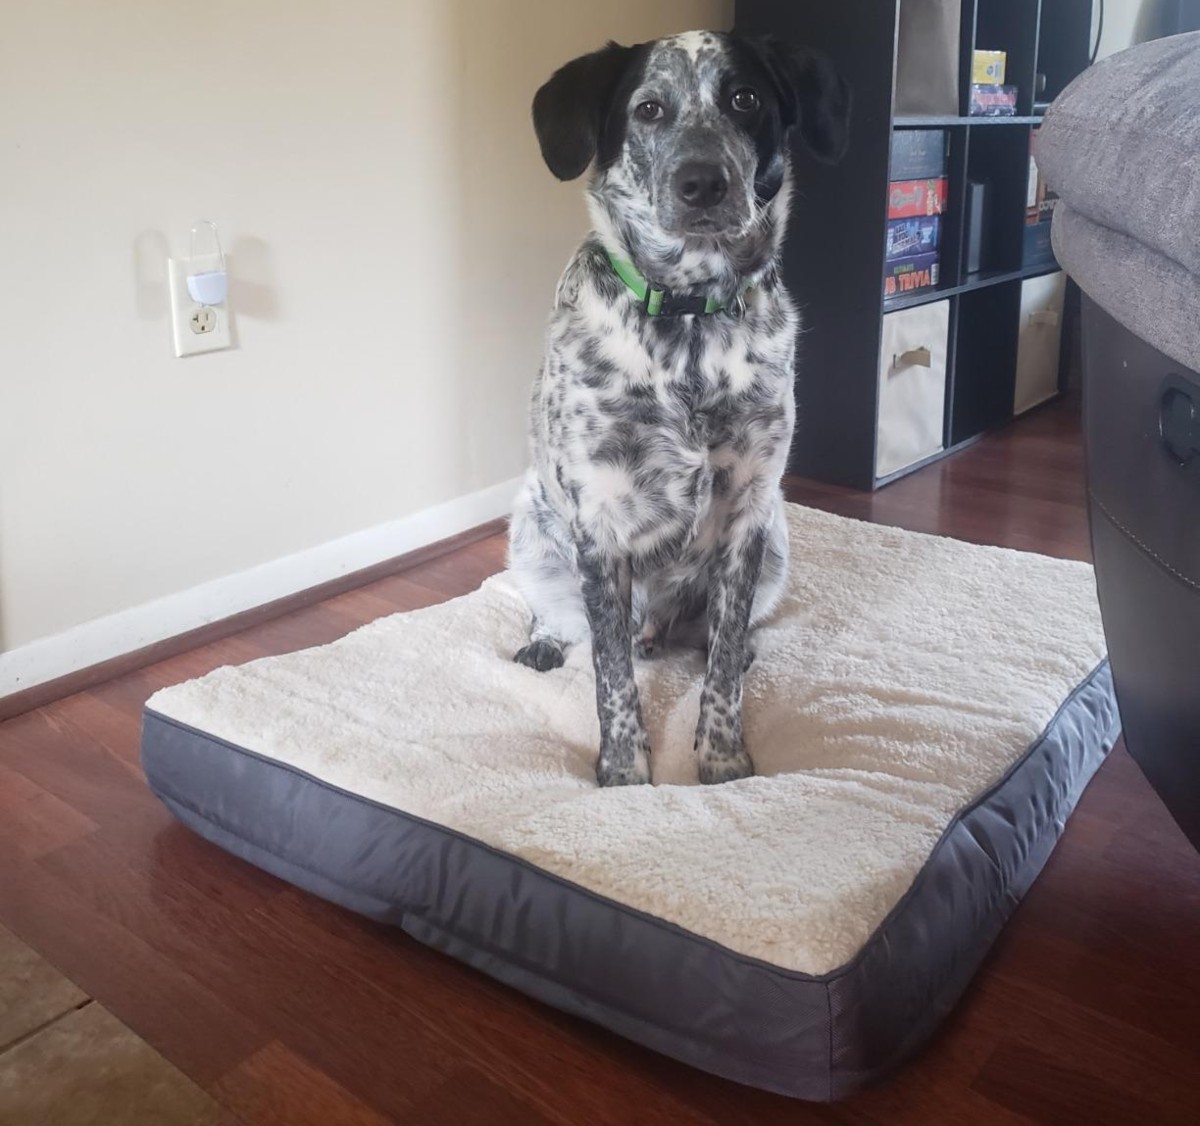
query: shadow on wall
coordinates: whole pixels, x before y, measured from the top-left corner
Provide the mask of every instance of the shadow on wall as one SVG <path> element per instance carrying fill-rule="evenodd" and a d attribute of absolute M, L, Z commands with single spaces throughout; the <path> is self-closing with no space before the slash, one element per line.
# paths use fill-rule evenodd
<path fill-rule="evenodd" d="M 145 230 L 135 237 L 133 244 L 133 270 L 135 305 L 138 318 L 147 321 L 167 320 L 170 316 L 167 283 L 167 259 L 171 252 L 164 232 L 157 230 Z"/>
<path fill-rule="evenodd" d="M 281 315 L 279 291 L 276 285 L 271 248 L 264 240 L 250 236 L 242 236 L 234 240 L 228 253 L 231 305 L 237 315 L 265 321 L 276 321 Z"/>

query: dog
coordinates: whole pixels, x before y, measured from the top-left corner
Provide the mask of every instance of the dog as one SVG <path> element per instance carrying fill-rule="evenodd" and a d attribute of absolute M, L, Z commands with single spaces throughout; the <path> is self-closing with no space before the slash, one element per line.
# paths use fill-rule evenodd
<path fill-rule="evenodd" d="M 629 47 L 612 44 L 561 66 L 533 97 L 533 122 L 544 160 L 555 177 L 571 181 L 593 168 L 586 194 L 593 228 L 559 279 L 530 413 L 532 462 L 514 505 L 509 534 L 509 565 L 532 614 L 528 641 L 514 660 L 541 672 L 560 667 L 567 647 L 591 639 L 600 734 L 596 776 L 601 787 L 650 782 L 649 745 L 634 677 L 633 654 L 691 642 L 708 648 L 695 742 L 700 782 L 719 783 L 753 775 L 741 723 L 742 680 L 750 658 L 749 631 L 776 606 L 787 573 L 787 534 L 780 483 L 793 435 L 796 310 L 780 279 L 780 256 L 791 192 L 790 146 L 795 140 L 822 162 L 838 161 L 848 144 L 850 91 L 826 57 L 775 40 L 712 32 L 692 32 Z"/>

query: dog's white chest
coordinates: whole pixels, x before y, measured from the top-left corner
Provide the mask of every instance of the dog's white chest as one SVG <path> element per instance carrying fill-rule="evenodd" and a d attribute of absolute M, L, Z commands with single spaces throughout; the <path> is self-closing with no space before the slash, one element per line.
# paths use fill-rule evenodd
<path fill-rule="evenodd" d="M 652 325 L 641 319 L 607 324 L 608 331 L 592 336 L 589 353 L 570 381 L 562 411 L 564 431 L 558 443 L 564 487 L 573 498 L 582 522 L 612 544 L 637 555 L 655 552 L 664 544 L 678 545 L 695 537 L 713 503 L 714 485 L 739 457 L 754 455 L 735 439 L 746 424 L 746 409 L 773 398 L 769 375 L 755 359 L 748 327 L 730 317 L 718 321 Z"/>

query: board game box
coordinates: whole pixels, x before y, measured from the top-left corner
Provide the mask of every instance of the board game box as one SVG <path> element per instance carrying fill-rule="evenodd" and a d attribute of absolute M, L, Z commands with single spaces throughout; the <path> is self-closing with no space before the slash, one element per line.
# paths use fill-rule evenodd
<path fill-rule="evenodd" d="M 1052 265 L 1056 262 L 1051 239 L 1051 223 L 1027 224 L 1024 228 L 1022 261 L 1024 266 Z"/>
<path fill-rule="evenodd" d="M 892 220 L 887 223 L 885 257 L 890 260 L 932 252 L 938 248 L 940 232 L 940 219 L 937 215 L 927 217 Z"/>
<path fill-rule="evenodd" d="M 982 85 L 1001 85 L 1005 83 L 1007 54 L 1003 51 L 975 49 L 972 55 L 972 83 Z"/>
<path fill-rule="evenodd" d="M 970 88 L 969 112 L 970 116 L 1014 116 L 1016 112 L 1017 86 L 992 84 L 972 84 Z"/>
<path fill-rule="evenodd" d="M 947 174 L 947 131 L 942 129 L 902 129 L 893 130 L 891 148 L 890 180 L 897 181 L 940 178 Z"/>
<path fill-rule="evenodd" d="M 899 219 L 942 214 L 946 208 L 948 189 L 948 179 L 943 178 L 896 181 L 889 183 L 888 219 Z"/>
<path fill-rule="evenodd" d="M 939 280 L 939 256 L 937 252 L 914 255 L 890 261 L 885 264 L 884 282 L 884 299 L 909 295 L 936 288 Z"/>

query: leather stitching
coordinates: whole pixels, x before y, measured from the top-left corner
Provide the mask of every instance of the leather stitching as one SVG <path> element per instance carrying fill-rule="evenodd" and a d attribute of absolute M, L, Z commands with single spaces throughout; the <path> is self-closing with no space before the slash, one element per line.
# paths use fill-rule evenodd
<path fill-rule="evenodd" d="M 1200 583 L 1180 571 L 1157 553 L 1134 532 L 1117 519 L 1100 498 L 1092 491 L 1091 497 L 1095 504 L 1110 522 L 1141 549 L 1145 554 L 1176 578 L 1192 589 L 1200 592 Z"/>

